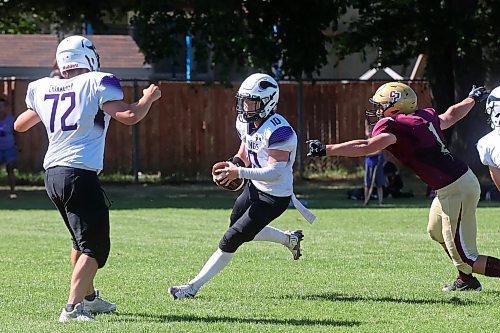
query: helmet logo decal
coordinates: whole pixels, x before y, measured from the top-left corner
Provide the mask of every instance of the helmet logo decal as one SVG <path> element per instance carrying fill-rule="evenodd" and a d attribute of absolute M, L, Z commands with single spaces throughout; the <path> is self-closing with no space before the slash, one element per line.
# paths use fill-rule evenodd
<path fill-rule="evenodd" d="M 277 88 L 277 86 L 270 82 L 265 80 L 261 81 L 260 81 L 258 85 L 261 90 L 264 90 L 270 87 L 275 88 Z"/>
<path fill-rule="evenodd" d="M 390 93 L 389 98 L 390 96 L 392 103 L 394 103 L 398 101 L 401 97 L 401 93 L 399 91 L 393 90 Z"/>
<path fill-rule="evenodd" d="M 71 69 L 78 68 L 78 64 L 71 64 L 63 66 L 63 71 L 69 70 Z"/>

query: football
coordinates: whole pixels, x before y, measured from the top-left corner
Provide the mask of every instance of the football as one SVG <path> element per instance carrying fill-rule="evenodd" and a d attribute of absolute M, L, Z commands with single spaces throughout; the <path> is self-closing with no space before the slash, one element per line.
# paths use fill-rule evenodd
<path fill-rule="evenodd" d="M 225 189 L 232 191 L 236 191 L 242 188 L 244 181 L 244 179 L 240 178 L 235 179 L 228 183 L 229 184 L 224 184 L 224 185 L 219 182 L 223 179 L 224 179 L 227 173 L 216 172 L 216 170 L 221 169 L 228 166 L 228 162 L 219 162 L 215 164 L 214 164 L 212 168 L 212 172 L 213 180 L 216 184 L 218 186 Z"/>

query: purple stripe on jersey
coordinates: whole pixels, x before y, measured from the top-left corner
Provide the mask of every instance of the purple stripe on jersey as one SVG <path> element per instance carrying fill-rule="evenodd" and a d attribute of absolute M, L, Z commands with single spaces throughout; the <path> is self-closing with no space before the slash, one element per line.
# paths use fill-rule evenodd
<path fill-rule="evenodd" d="M 284 126 L 277 129 L 277 130 L 272 133 L 269 139 L 269 146 L 270 146 L 277 143 L 282 142 L 288 141 L 293 135 L 293 131 L 291 127 L 287 126 Z"/>
<path fill-rule="evenodd" d="M 103 77 L 100 84 L 106 87 L 110 87 L 120 89 L 118 90 L 122 90 L 119 79 L 114 76 L 114 75 L 111 75 Z"/>
<path fill-rule="evenodd" d="M 463 262 L 467 264 L 472 267 L 474 263 L 474 261 L 467 257 L 463 248 L 462 247 L 461 239 L 460 234 L 461 225 L 462 211 L 462 207 L 461 207 L 459 212 L 457 225 L 455 233 L 454 241 L 457 251 L 459 254 Z"/>

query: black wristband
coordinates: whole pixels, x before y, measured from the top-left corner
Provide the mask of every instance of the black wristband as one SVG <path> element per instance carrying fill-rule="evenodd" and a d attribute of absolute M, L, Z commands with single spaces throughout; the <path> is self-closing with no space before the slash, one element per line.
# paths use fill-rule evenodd
<path fill-rule="evenodd" d="M 234 156 L 230 158 L 229 157 L 228 161 L 234 164 L 239 167 L 244 167 L 246 166 L 243 160 L 240 158 L 236 156 Z"/>

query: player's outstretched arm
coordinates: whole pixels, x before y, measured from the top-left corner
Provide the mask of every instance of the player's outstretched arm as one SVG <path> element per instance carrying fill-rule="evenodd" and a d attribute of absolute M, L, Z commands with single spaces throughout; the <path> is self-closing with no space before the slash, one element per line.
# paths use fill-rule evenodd
<path fill-rule="evenodd" d="M 107 113 L 112 117 L 122 123 L 128 125 L 134 125 L 143 119 L 147 114 L 153 102 L 157 100 L 161 97 L 161 91 L 158 86 L 151 84 L 149 87 L 143 90 L 143 95 L 137 103 L 128 104 L 122 101 L 110 101 L 103 104 L 103 111 Z"/>
<path fill-rule="evenodd" d="M 369 155 L 373 154 L 378 151 L 385 149 L 389 145 L 396 143 L 397 140 L 395 135 L 388 133 L 381 133 L 369 139 L 363 139 L 353 140 L 342 143 L 325 145 L 318 140 L 311 140 L 307 141 L 309 151 L 307 156 L 334 156 L 357 157 Z"/>
<path fill-rule="evenodd" d="M 467 115 L 472 108 L 477 104 L 481 102 L 488 97 L 489 93 L 484 86 L 479 87 L 473 86 L 467 98 L 466 98 L 460 102 L 449 107 L 445 113 L 439 115 L 440 121 L 440 128 L 443 130 L 448 128 L 452 126 L 457 122 Z"/>
<path fill-rule="evenodd" d="M 25 132 L 40 122 L 41 120 L 37 113 L 30 109 L 28 109 L 18 116 L 14 123 L 14 130 L 18 132 Z"/>

